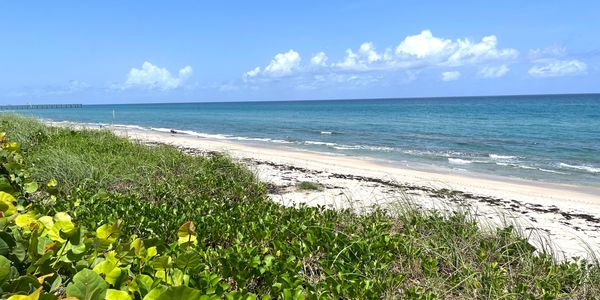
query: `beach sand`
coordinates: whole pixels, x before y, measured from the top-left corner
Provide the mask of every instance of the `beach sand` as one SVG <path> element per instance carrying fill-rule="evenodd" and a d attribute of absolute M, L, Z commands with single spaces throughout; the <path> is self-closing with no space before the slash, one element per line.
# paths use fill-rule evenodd
<path fill-rule="evenodd" d="M 496 226 L 511 225 L 528 236 L 533 245 L 539 246 L 541 241 L 550 241 L 554 246 L 550 249 L 558 260 L 577 256 L 590 258 L 590 254 L 600 254 L 600 188 L 545 183 L 446 170 L 415 170 L 381 161 L 305 151 L 290 148 L 243 144 L 176 133 L 161 132 L 117 126 L 104 127 L 119 135 L 148 144 L 171 144 L 192 155 L 210 155 L 216 152 L 225 153 L 249 166 L 261 180 L 267 183 L 272 199 L 285 205 L 296 205 L 303 203 L 310 205 L 321 205 L 334 208 L 349 208 L 364 212 L 377 205 L 391 210 L 409 204 L 424 209 L 437 209 L 441 211 L 469 210 L 481 225 L 491 230 Z M 324 187 L 319 191 L 300 190 L 295 186 L 301 181 L 317 182 Z M 99 128 L 94 126 L 63 123 L 51 123 L 62 126 L 84 126 L 88 128 Z"/>

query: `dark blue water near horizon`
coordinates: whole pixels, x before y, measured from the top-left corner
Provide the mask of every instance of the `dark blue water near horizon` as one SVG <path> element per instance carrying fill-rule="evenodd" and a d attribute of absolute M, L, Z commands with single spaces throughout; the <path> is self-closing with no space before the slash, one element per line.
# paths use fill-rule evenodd
<path fill-rule="evenodd" d="M 268 102 L 179 103 L 159 104 L 86 105 L 80 109 L 55 109 L 18 111 L 48 120 L 140 126 L 148 130 L 167 131 L 171 129 L 200 137 L 210 137 L 249 143 L 255 143 L 386 160 L 409 166 L 431 166 L 544 181 L 600 186 L 600 95 L 596 94 L 578 95 L 500 96 L 437 98 L 341 100 Z"/>

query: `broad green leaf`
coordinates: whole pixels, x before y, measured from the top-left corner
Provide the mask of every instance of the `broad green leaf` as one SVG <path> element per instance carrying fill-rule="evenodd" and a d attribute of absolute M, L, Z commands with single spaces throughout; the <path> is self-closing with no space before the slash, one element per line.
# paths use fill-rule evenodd
<path fill-rule="evenodd" d="M 106 282 L 97 274 L 93 271 L 88 269 L 84 269 L 79 272 L 73 277 L 73 282 L 67 286 L 66 291 L 68 297 L 75 297 L 81 300 L 100 300 L 104 299 L 106 294 L 107 286 Z"/>
<path fill-rule="evenodd" d="M 178 232 L 178 244 L 185 244 L 189 243 L 193 244 L 197 244 L 195 226 L 193 222 L 192 221 L 188 221 L 179 227 Z"/>
<path fill-rule="evenodd" d="M 170 268 L 172 265 L 172 260 L 170 256 L 165 256 L 163 255 L 153 260 L 152 263 L 153 268 L 157 269 L 161 269 Z"/>
<path fill-rule="evenodd" d="M 120 268 L 116 267 L 117 268 L 113 268 L 110 272 L 105 275 L 105 281 L 114 286 L 121 275 L 122 271 Z"/>
<path fill-rule="evenodd" d="M 10 248 L 7 242 L 0 236 L 0 255 L 7 255 L 9 252 Z"/>
<path fill-rule="evenodd" d="M 5 192 L 1 191 L 0 192 L 0 210 L 3 214 L 3 216 L 10 216 L 16 212 L 16 208 L 14 204 L 15 198 L 11 195 Z"/>
<path fill-rule="evenodd" d="M 3 177 L 0 177 L 0 191 L 3 191 L 8 193 L 12 193 L 14 192 L 14 188 L 13 187 L 7 178 Z"/>
<path fill-rule="evenodd" d="M 29 213 L 18 215 L 15 220 L 16 225 L 22 228 L 30 229 L 32 224 L 36 224 L 37 222 L 32 212 L 27 212 Z"/>
<path fill-rule="evenodd" d="M 175 268 L 171 271 L 170 278 L 171 282 L 172 280 L 172 285 L 175 286 L 179 286 L 183 284 L 184 284 L 184 275 L 182 271 L 176 268 Z"/>
<path fill-rule="evenodd" d="M 30 275 L 25 275 L 11 280 L 10 285 L 5 285 L 6 289 L 2 292 L 19 293 L 27 293 L 31 292 L 32 288 L 38 288 L 41 286 L 37 278 Z"/>
<path fill-rule="evenodd" d="M 105 299 L 108 300 L 130 300 L 133 298 L 125 291 L 118 290 L 112 289 L 108 289 L 106 293 L 106 295 Z"/>
<path fill-rule="evenodd" d="M 0 285 L 4 283 L 9 276 L 10 275 L 11 261 L 9 260 L 5 257 L 4 256 L 0 255 Z"/>
<path fill-rule="evenodd" d="M 37 289 L 31 294 L 29 295 L 14 295 L 8 298 L 8 300 L 38 300 L 40 296 L 42 289 L 42 287 L 41 287 Z"/>
<path fill-rule="evenodd" d="M 167 287 L 163 286 L 157 286 L 148 293 L 143 299 L 144 300 L 156 300 L 160 298 L 163 293 L 167 290 Z"/>
<path fill-rule="evenodd" d="M 57 180 L 53 178 L 49 180 L 47 184 L 47 187 L 52 188 L 57 186 L 58 184 Z"/>
<path fill-rule="evenodd" d="M 193 269 L 197 267 L 201 264 L 201 258 L 199 254 L 197 252 L 193 251 L 187 251 L 177 256 L 175 263 L 176 264 L 178 268 L 185 269 Z"/>
<path fill-rule="evenodd" d="M 142 240 L 143 239 L 137 238 L 135 240 L 131 242 L 130 247 L 130 249 L 133 249 L 136 256 L 137 257 L 141 259 L 147 258 L 146 257 L 147 252 Z"/>
<path fill-rule="evenodd" d="M 43 255 L 49 250 L 50 250 L 53 245 L 54 244 L 52 239 L 45 237 L 42 236 L 37 238 L 37 245 L 36 250 L 37 254 L 42 255 Z"/>
<path fill-rule="evenodd" d="M 38 187 L 38 186 L 37 182 L 29 179 L 24 182 L 23 189 L 25 192 L 31 194 L 37 191 Z"/>
<path fill-rule="evenodd" d="M 43 216 L 39 218 L 38 217 L 38 221 L 48 230 L 49 230 L 54 226 L 54 222 L 52 217 L 48 216 Z"/>
<path fill-rule="evenodd" d="M 150 276 L 143 274 L 136 276 L 135 278 L 131 283 L 129 286 L 129 290 L 132 292 L 139 292 L 139 293 L 143 298 L 151 289 L 152 285 L 154 281 L 153 280 Z"/>
<path fill-rule="evenodd" d="M 113 243 L 117 240 L 121 233 L 121 231 L 118 223 L 116 223 L 112 225 L 105 224 L 101 226 L 96 229 L 96 234 L 98 239 L 109 242 L 109 243 Z"/>
<path fill-rule="evenodd" d="M 16 152 L 20 151 L 20 146 L 18 143 L 14 142 L 7 142 L 9 143 L 4 143 L 2 144 L 2 148 L 7 149 L 5 150 Z"/>
<path fill-rule="evenodd" d="M 149 259 L 157 255 L 157 248 L 158 247 L 154 246 L 152 247 L 151 247 L 147 249 L 147 253 L 146 258 Z"/>
<path fill-rule="evenodd" d="M 56 213 L 53 219 L 54 221 L 54 227 L 55 227 L 65 232 L 68 232 L 74 229 L 74 225 L 71 218 L 67 213 L 63 212 L 59 212 L 57 213 Z"/>
<path fill-rule="evenodd" d="M 195 300 L 199 299 L 202 294 L 199 290 L 191 288 L 184 286 L 178 286 L 176 287 L 170 287 L 157 298 L 157 300 L 168 300 L 172 299 L 185 300 Z"/>

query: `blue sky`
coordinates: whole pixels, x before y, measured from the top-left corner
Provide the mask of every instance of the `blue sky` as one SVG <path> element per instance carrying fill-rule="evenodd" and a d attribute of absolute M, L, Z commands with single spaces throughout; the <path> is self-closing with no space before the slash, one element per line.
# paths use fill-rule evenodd
<path fill-rule="evenodd" d="M 556 93 L 600 93 L 600 4 L 596 1 L 353 1 L 340 1 L 151 1 L 35 1 L 4 1 L 0 3 L 0 104 L 38 103 L 108 103 L 222 101 L 441 96 Z"/>

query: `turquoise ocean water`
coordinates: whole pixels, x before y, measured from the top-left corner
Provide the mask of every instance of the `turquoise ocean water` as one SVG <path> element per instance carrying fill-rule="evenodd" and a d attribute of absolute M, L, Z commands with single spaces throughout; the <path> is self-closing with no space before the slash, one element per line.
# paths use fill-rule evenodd
<path fill-rule="evenodd" d="M 138 126 L 148 130 L 166 131 L 174 129 L 184 134 L 250 143 L 254 143 L 378 159 L 407 166 L 425 167 L 429 166 L 543 181 L 581 184 L 600 187 L 600 94 L 588 95 L 565 95 L 390 99 L 271 102 L 203 103 L 112 105 L 89 105 L 79 109 L 22 110 L 18 112 L 49 120 Z"/>

